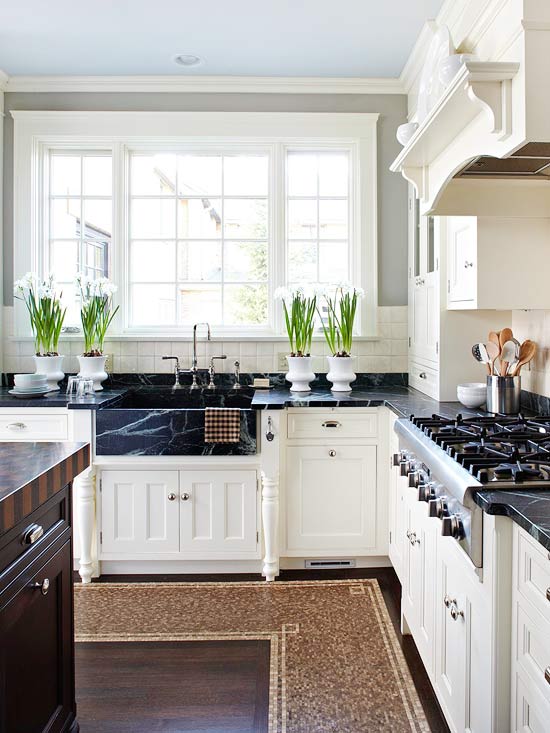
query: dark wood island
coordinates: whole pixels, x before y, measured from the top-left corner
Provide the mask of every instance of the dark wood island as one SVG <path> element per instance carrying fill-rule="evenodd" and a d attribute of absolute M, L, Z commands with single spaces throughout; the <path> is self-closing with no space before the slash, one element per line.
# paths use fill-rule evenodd
<path fill-rule="evenodd" d="M 71 487 L 73 479 L 89 465 L 89 445 L 84 443 L 19 443 L 0 443 L 0 733 L 73 733 L 77 731 L 74 679 L 74 656 Z"/>

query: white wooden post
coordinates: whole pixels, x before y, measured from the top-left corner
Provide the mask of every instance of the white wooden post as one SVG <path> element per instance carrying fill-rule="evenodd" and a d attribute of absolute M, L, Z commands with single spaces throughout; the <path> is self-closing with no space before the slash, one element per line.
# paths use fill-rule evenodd
<path fill-rule="evenodd" d="M 265 551 L 262 573 L 268 581 L 274 581 L 279 572 L 279 488 L 280 450 L 279 419 L 281 411 L 263 411 L 261 421 L 261 434 L 260 438 L 261 450 L 262 506 L 262 513 L 263 535 Z"/>
<path fill-rule="evenodd" d="M 73 485 L 75 500 L 75 510 L 80 536 L 80 550 L 79 573 L 83 583 L 90 583 L 94 570 L 94 565 L 92 551 L 95 514 L 95 474 L 93 466 L 87 469 L 74 479 Z"/>

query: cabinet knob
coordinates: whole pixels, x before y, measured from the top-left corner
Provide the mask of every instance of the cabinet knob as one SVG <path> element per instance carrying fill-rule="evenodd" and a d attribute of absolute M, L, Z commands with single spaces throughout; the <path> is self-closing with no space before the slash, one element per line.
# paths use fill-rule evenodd
<path fill-rule="evenodd" d="M 456 621 L 459 618 L 464 618 L 464 612 L 459 610 L 457 606 L 456 601 L 453 601 L 453 602 L 450 609 L 450 614 L 452 619 Z"/>
<path fill-rule="evenodd" d="M 336 451 L 332 449 L 328 451 L 330 457 L 335 457 L 336 455 Z"/>
<path fill-rule="evenodd" d="M 186 492 L 184 492 L 181 496 L 181 500 L 184 501 L 188 501 L 190 498 L 190 494 Z"/>
<path fill-rule="evenodd" d="M 420 372 L 419 374 L 419 378 L 424 380 L 427 379 L 427 374 L 424 372 Z"/>
<path fill-rule="evenodd" d="M 475 265 L 474 264 L 473 262 L 465 261 L 464 264 L 464 266 L 466 269 L 471 268 Z"/>
<path fill-rule="evenodd" d="M 446 608 L 450 608 L 451 604 L 452 606 L 453 601 L 449 595 L 447 594 L 445 594 L 443 601 L 444 604 Z"/>
<path fill-rule="evenodd" d="M 546 591 L 546 598 L 550 603 L 550 586 Z"/>
<path fill-rule="evenodd" d="M 544 674 L 545 679 L 548 684 L 550 684 L 550 666 L 548 667 L 546 667 Z"/>
<path fill-rule="evenodd" d="M 40 589 L 42 595 L 47 595 L 50 587 L 50 582 L 48 578 L 46 578 L 41 582 L 43 583 L 37 582 L 30 584 L 30 587 L 36 589 Z"/>
<path fill-rule="evenodd" d="M 176 495 L 175 493 L 172 493 L 168 494 L 168 500 L 170 501 L 174 501 L 176 499 Z"/>

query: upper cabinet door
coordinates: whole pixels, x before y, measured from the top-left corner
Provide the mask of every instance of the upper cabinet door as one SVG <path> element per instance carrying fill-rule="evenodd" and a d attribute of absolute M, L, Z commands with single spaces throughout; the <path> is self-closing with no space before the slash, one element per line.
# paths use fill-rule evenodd
<path fill-rule="evenodd" d="M 448 243 L 448 303 L 464 303 L 464 307 L 475 307 L 477 295 L 477 217 L 449 217 L 447 221 Z"/>
<path fill-rule="evenodd" d="M 206 470 L 202 471 L 180 471 L 181 549 L 183 559 L 238 559 L 255 558 L 259 556 L 259 537 L 257 533 L 257 476 L 255 470 Z"/>
<path fill-rule="evenodd" d="M 102 535 L 101 552 L 102 556 L 110 553 L 135 555 L 175 553 L 179 552 L 179 506 L 178 471 L 111 471 L 102 471 L 101 506 L 101 521 Z"/>

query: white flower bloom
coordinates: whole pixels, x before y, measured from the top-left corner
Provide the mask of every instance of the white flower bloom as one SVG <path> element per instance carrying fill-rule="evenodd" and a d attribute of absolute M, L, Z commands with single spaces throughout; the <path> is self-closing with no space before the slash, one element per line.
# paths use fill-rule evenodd
<path fill-rule="evenodd" d="M 292 295 L 290 289 L 284 286 L 276 288 L 274 295 L 275 299 L 284 300 L 292 300 Z"/>

